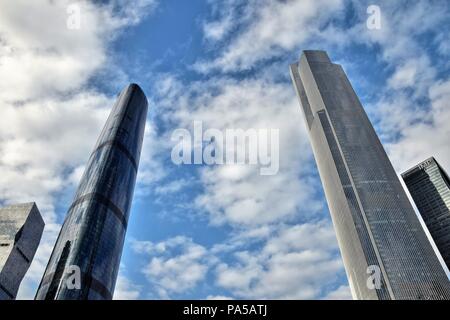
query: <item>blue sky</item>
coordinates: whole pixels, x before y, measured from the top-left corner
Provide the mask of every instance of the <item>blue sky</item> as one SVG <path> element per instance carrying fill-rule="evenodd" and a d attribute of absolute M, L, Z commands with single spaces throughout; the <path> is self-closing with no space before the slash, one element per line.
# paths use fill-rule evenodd
<path fill-rule="evenodd" d="M 36 200 L 47 224 L 40 248 L 19 292 L 21 299 L 32 298 L 90 152 L 118 92 L 129 82 L 139 83 L 148 97 L 150 107 L 140 168 L 115 297 L 121 299 L 265 299 L 349 299 L 350 294 L 332 225 L 300 111 L 289 77 L 288 67 L 306 49 L 326 49 L 332 60 L 342 65 L 361 100 L 398 173 L 433 155 L 445 168 L 450 168 L 450 108 L 450 58 L 450 6 L 448 1 L 378 1 L 324 0 L 304 1 L 248 0 L 199 1 L 121 0 L 88 2 L 80 1 L 23 1 L 0 3 L 0 204 Z M 280 168 L 275 176 L 261 176 L 255 166 L 175 165 L 171 160 L 171 133 L 179 127 L 192 131 L 193 121 L 202 121 L 205 128 L 257 128 L 278 129 L 280 134 Z M 378 5 L 381 15 L 381 29 L 368 29 L 368 5 Z M 70 29 L 67 24 L 73 4 L 80 10 L 81 28 Z"/>

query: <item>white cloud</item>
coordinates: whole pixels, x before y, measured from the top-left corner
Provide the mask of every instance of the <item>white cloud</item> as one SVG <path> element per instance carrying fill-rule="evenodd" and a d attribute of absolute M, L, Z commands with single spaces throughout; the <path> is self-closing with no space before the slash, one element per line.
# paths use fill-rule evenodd
<path fill-rule="evenodd" d="M 156 5 L 154 0 L 138 0 L 131 3 L 123 1 L 114 1 L 107 5 L 98 6 L 89 1 L 79 1 L 75 4 L 80 8 L 80 16 L 81 20 L 80 29 L 67 29 L 67 21 L 70 15 L 67 11 L 68 6 L 74 2 L 69 0 L 57 1 L 33 1 L 19 0 L 13 2 L 0 2 L 0 73 L 9 76 L 0 78 L 0 99 L 6 101 L 22 101 L 39 97 L 48 97 L 56 93 L 65 93 L 71 90 L 77 90 L 100 68 L 108 61 L 106 50 L 108 41 L 119 34 L 120 28 L 137 23 L 145 13 L 144 8 Z"/>
<path fill-rule="evenodd" d="M 174 180 L 164 185 L 158 186 L 155 189 L 155 193 L 158 194 L 163 194 L 174 193 L 178 192 L 188 185 L 189 185 L 189 181 L 185 179 L 177 179 L 179 180 Z"/>
<path fill-rule="evenodd" d="M 226 17 L 223 21 L 217 22 L 206 23 L 204 26 L 204 30 L 205 36 L 208 39 L 214 40 L 216 41 L 221 40 L 232 26 L 232 19 L 231 15 Z"/>
<path fill-rule="evenodd" d="M 117 281 L 113 299 L 116 300 L 135 300 L 139 299 L 141 292 L 141 287 L 136 285 L 131 281 L 127 278 L 122 275 L 119 275 Z"/>
<path fill-rule="evenodd" d="M 100 127 L 105 118 L 106 112 L 105 106 L 111 105 L 112 101 L 101 94 L 86 92 L 67 100 L 57 98 L 28 102 L 20 107 L 4 103 L 2 107 L 2 117 L 0 117 L 0 166 L 2 173 L 0 177 L 0 191 L 3 200 L 9 203 L 16 202 L 36 201 L 47 223 L 51 223 L 56 221 L 54 206 L 55 195 L 70 185 L 68 174 L 86 160 L 95 142 L 92 138 L 99 134 Z"/>
<path fill-rule="evenodd" d="M 223 41 L 230 36 L 230 34 L 237 26 L 242 25 L 249 21 L 254 14 L 254 7 L 248 3 L 243 3 L 239 0 L 224 0 L 219 3 L 214 1 L 208 0 L 211 9 L 212 19 L 203 20 L 203 32 L 205 39 L 209 42 L 214 44 Z"/>
<path fill-rule="evenodd" d="M 216 267 L 217 285 L 231 291 L 235 297 L 250 299 L 315 299 L 322 297 L 326 287 L 339 282 L 338 275 L 343 273 L 343 265 L 338 255 L 335 237 L 332 227 L 324 221 L 316 223 L 307 223 L 295 226 L 286 226 L 279 229 L 277 233 L 268 239 L 260 251 L 239 251 L 235 253 L 237 261 L 233 263 L 221 263 Z"/>
<path fill-rule="evenodd" d="M 208 273 L 214 270 L 216 289 L 227 291 L 226 295 L 209 295 L 206 299 L 311 299 L 325 297 L 334 288 L 340 284 L 343 273 L 343 266 L 339 256 L 334 232 L 329 222 L 321 221 L 315 223 L 307 223 L 299 225 L 275 225 L 269 232 L 265 226 L 249 232 L 242 230 L 236 235 L 209 248 L 196 243 L 190 238 L 183 236 L 173 237 L 161 242 L 133 241 L 132 246 L 135 252 L 148 255 L 150 259 L 143 271 L 153 287 L 149 291 L 150 297 L 169 298 L 174 294 L 186 294 L 205 280 Z M 345 297 L 346 290 L 342 289 L 332 295 Z M 263 246 L 253 247 L 254 240 L 260 241 Z M 229 253 L 234 257 L 230 260 Z"/>
<path fill-rule="evenodd" d="M 432 66 L 427 56 L 424 55 L 418 58 L 414 58 L 407 60 L 403 63 L 397 67 L 394 73 L 388 80 L 388 85 L 394 89 L 401 89 L 409 87 L 416 87 L 416 91 L 420 89 L 422 83 L 431 82 L 434 78 L 436 72 Z"/>
<path fill-rule="evenodd" d="M 352 300 L 352 298 L 350 288 L 348 285 L 343 285 L 331 292 L 323 299 L 327 300 Z"/>
<path fill-rule="evenodd" d="M 262 76 L 238 81 L 226 78 L 213 79 L 203 82 L 197 82 L 183 87 L 174 79 L 166 80 L 164 92 L 172 90 L 171 98 L 164 97 L 160 105 L 172 108 L 164 111 L 172 123 L 172 127 L 191 129 L 194 121 L 203 121 L 203 130 L 214 128 L 223 132 L 227 129 L 278 129 L 280 134 L 279 149 L 279 172 L 272 176 L 260 176 L 258 166 L 242 165 L 223 165 L 200 168 L 200 179 L 205 191 L 195 199 L 197 208 L 208 213 L 211 223 L 217 225 L 227 223 L 235 226 L 263 224 L 294 217 L 299 210 L 306 216 L 311 216 L 322 207 L 313 199 L 315 194 L 315 184 L 308 175 L 309 165 L 304 165 L 312 156 L 310 151 L 297 100 L 290 84 L 278 83 L 270 78 Z"/>
<path fill-rule="evenodd" d="M 399 126 L 398 131 L 392 128 L 393 133 L 400 133 L 400 138 L 393 141 L 387 146 L 391 160 L 397 169 L 402 172 L 431 156 L 435 156 L 444 168 L 450 168 L 450 149 L 448 145 L 450 137 L 450 128 L 448 124 L 450 120 L 450 110 L 448 107 L 448 101 L 450 101 L 450 80 L 437 82 L 430 87 L 428 97 L 430 101 L 428 108 L 419 113 L 415 113 L 413 108 L 405 108 L 403 113 L 399 114 L 398 117 L 403 117 L 407 119 L 412 117 L 416 121 L 408 122 L 403 126 Z M 381 127 L 386 130 L 385 122 L 387 117 L 382 119 Z"/>
<path fill-rule="evenodd" d="M 249 23 L 245 24 L 242 30 L 238 31 L 238 35 L 233 37 L 230 43 L 217 58 L 211 61 L 204 61 L 197 63 L 195 67 L 198 71 L 205 72 L 218 68 L 223 71 L 240 71 L 250 69 L 256 62 L 267 60 L 297 48 L 312 35 L 320 30 L 322 24 L 336 14 L 342 7 L 343 2 L 339 0 L 329 0 L 283 1 L 259 0 L 246 2 L 245 15 L 252 18 Z M 221 39 L 227 31 L 231 30 L 229 15 L 225 15 L 219 22 L 209 22 L 205 37 Z"/>
<path fill-rule="evenodd" d="M 178 236 L 161 242 L 156 243 L 145 241 L 134 241 L 132 245 L 134 250 L 139 253 L 145 253 L 151 256 L 150 261 L 142 271 L 146 276 L 150 283 L 155 286 L 160 298 L 169 298 L 171 294 L 184 292 L 195 287 L 200 281 L 204 279 L 209 268 L 210 258 L 205 247 L 195 243 L 189 238 L 182 236 Z"/>
<path fill-rule="evenodd" d="M 220 9 L 220 13 L 221 17 L 212 21 L 203 23 L 203 32 L 206 39 L 213 42 L 220 41 L 224 39 L 234 26 L 236 16 L 235 12 L 235 0 L 225 1 L 221 4 Z"/>

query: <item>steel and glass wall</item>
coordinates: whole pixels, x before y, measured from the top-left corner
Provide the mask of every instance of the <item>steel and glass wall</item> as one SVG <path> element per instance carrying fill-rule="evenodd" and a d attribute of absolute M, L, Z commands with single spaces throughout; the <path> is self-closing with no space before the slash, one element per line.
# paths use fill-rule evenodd
<path fill-rule="evenodd" d="M 142 90 L 135 84 L 131 84 L 121 92 L 112 110 L 94 149 L 89 159 L 72 204 L 68 212 L 37 293 L 36 299 L 112 299 L 122 251 L 136 179 L 147 114 L 147 100 Z M 81 272 L 81 289 L 76 289 L 76 277 L 78 268 Z"/>
<path fill-rule="evenodd" d="M 40 242 L 45 224 L 35 203 L 26 203 L 0 208 L 0 300 L 8 300 L 15 299 L 21 282 L 29 268 Z"/>
<path fill-rule="evenodd" d="M 311 143 L 333 222 L 353 297 L 359 299 L 450 299 L 450 286 L 446 275 L 423 230 L 392 166 L 359 100 L 341 66 L 331 62 L 326 52 L 320 51 L 304 51 L 299 62 L 291 65 L 291 75 L 304 115 Z"/>
<path fill-rule="evenodd" d="M 430 233 L 448 268 L 450 269 L 450 180 L 447 174 L 433 157 L 426 160 L 402 174 L 402 177 L 405 182 L 414 201 Z"/>

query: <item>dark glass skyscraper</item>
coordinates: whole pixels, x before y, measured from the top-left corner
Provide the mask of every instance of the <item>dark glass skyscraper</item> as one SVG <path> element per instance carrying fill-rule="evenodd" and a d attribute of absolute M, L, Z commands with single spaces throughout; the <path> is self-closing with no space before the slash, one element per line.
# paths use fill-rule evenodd
<path fill-rule="evenodd" d="M 40 242 L 45 224 L 35 203 L 24 203 L 0 208 L 0 300 L 6 300 L 15 299 L 21 282 L 27 271 L 33 259 Z"/>
<path fill-rule="evenodd" d="M 35 299 L 112 299 L 120 261 L 133 195 L 143 139 L 147 112 L 147 99 L 138 85 L 131 84 L 121 92 L 112 110 L 88 162 L 72 204 L 69 209 Z M 73 288 L 77 267 L 81 272 L 81 289 Z"/>
<path fill-rule="evenodd" d="M 346 271 L 354 299 L 450 299 L 450 284 L 442 266 L 433 250 L 389 160 L 359 100 L 341 66 L 331 62 L 325 51 L 304 51 L 299 62 L 291 65 L 291 76 L 305 117 L 307 129 L 332 218 Z"/>
<path fill-rule="evenodd" d="M 411 195 L 414 200 L 419 211 L 447 266 L 450 270 L 450 180 L 447 174 L 435 159 L 431 157 L 402 174 L 402 177 L 409 190 Z"/>

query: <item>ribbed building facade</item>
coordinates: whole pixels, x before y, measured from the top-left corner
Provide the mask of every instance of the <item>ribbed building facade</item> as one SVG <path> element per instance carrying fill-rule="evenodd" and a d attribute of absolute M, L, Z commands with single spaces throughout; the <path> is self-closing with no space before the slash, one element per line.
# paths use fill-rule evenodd
<path fill-rule="evenodd" d="M 0 300 L 10 300 L 15 299 L 20 285 L 34 257 L 40 242 L 45 225 L 40 213 L 35 203 L 24 203 L 0 208 Z"/>
<path fill-rule="evenodd" d="M 121 92 L 112 110 L 88 162 L 73 201 L 70 207 L 36 295 L 36 299 L 46 299 L 107 300 L 112 299 L 119 267 L 133 195 L 143 139 L 147 112 L 147 99 L 138 85 L 131 84 Z M 77 289 L 77 269 L 80 270 L 81 288 Z"/>
<path fill-rule="evenodd" d="M 450 181 L 449 177 L 443 168 L 438 163 L 435 158 L 431 157 L 402 174 L 403 179 L 428 229 L 449 270 L 450 268 Z"/>
<path fill-rule="evenodd" d="M 450 286 L 445 272 L 432 248 L 378 137 L 341 66 L 331 62 L 325 51 L 304 51 L 298 63 L 292 64 L 290 68 L 292 80 L 300 102 L 326 198 L 336 232 L 340 249 L 353 297 L 357 299 L 450 299 Z M 379 274 L 379 282 L 373 287 L 374 274 Z"/>

